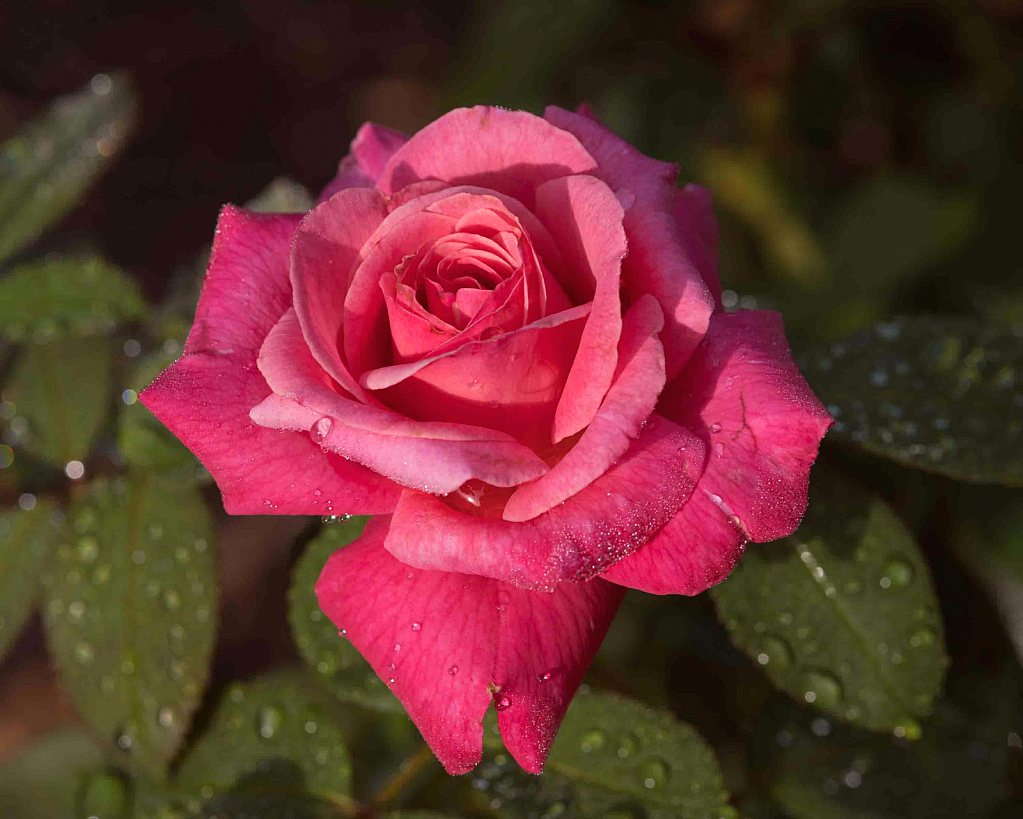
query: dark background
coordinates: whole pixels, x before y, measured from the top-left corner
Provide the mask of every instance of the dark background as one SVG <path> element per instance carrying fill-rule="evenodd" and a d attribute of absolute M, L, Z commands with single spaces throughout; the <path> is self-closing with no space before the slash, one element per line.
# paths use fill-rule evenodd
<path fill-rule="evenodd" d="M 841 320 L 843 330 L 896 308 L 982 308 L 987 290 L 1019 280 L 1018 254 L 1013 253 L 1020 183 L 1023 5 L 1019 0 L 972 2 L 763 2 L 732 0 L 678 3 L 589 1 L 485 3 L 285 3 L 251 0 L 190 8 L 178 3 L 61 3 L 4 4 L 0 39 L 0 136 L 60 94 L 76 90 L 98 72 L 128 72 L 142 101 L 137 133 L 126 154 L 65 225 L 99 237 L 100 249 L 140 278 L 155 299 L 173 266 L 186 263 L 209 237 L 220 204 L 248 200 L 274 176 L 286 173 L 316 190 L 327 181 L 358 125 L 367 118 L 411 132 L 454 105 L 484 102 L 541 111 L 544 104 L 589 102 L 612 127 L 649 153 L 682 164 L 682 177 L 708 184 L 716 195 L 726 237 L 722 266 L 726 286 L 790 301 L 789 289 L 827 298 L 846 269 L 875 266 L 871 258 L 855 259 L 857 239 L 832 239 L 860 185 L 878 179 L 909 183 L 908 196 L 962 206 L 941 229 L 953 242 L 932 235 L 919 260 L 882 287 L 885 295 Z M 905 213 L 897 196 L 875 216 L 882 224 Z"/>

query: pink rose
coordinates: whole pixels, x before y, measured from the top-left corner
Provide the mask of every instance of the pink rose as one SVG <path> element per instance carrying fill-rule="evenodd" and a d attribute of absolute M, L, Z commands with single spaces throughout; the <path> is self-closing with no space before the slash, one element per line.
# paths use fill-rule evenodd
<path fill-rule="evenodd" d="M 716 267 L 717 230 L 706 190 L 675 187 L 676 167 L 645 157 L 583 112 L 548 108 L 544 117 L 487 107 L 454 110 L 409 138 L 370 123 L 361 128 L 320 204 L 307 214 L 255 214 L 228 205 L 220 216 L 206 282 L 183 356 L 139 397 L 197 455 L 213 475 L 231 514 L 377 514 L 356 542 L 332 556 L 316 586 L 321 606 L 395 692 L 449 773 L 467 772 L 481 759 L 482 717 L 493 700 L 506 747 L 527 771 L 539 772 L 560 721 L 628 586 L 658 594 L 697 594 L 728 575 L 748 540 L 767 541 L 793 532 L 805 508 L 809 470 L 830 418 L 795 368 L 776 313 L 722 311 Z"/>

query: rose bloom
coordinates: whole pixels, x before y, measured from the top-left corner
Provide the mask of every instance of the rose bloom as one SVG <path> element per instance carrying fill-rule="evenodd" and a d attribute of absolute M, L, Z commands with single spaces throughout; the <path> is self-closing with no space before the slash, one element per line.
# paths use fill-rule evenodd
<path fill-rule="evenodd" d="M 225 509 L 231 514 L 372 514 L 362 537 L 330 558 L 316 587 L 321 607 L 395 693 L 449 773 L 467 772 L 481 759 L 482 716 L 493 701 L 505 746 L 526 771 L 540 772 L 556 730 L 628 587 L 658 594 L 697 594 L 727 576 L 749 541 L 768 541 L 793 532 L 806 508 L 808 472 L 831 419 L 793 364 L 778 314 L 758 311 L 723 313 L 717 271 L 717 231 L 708 193 L 695 185 L 676 188 L 677 167 L 647 158 L 596 121 L 588 110 L 547 109 L 544 116 L 483 106 L 452 111 L 410 137 L 366 123 L 317 206 L 306 214 L 258 214 L 226 206 L 220 216 L 207 276 L 183 356 L 140 395 L 140 400 L 198 456 L 222 490 Z"/>

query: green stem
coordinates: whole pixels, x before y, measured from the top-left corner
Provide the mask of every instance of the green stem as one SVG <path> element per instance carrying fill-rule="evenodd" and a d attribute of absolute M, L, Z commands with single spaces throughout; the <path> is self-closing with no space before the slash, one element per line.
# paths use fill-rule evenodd
<path fill-rule="evenodd" d="M 395 773 L 386 783 L 372 800 L 373 807 L 384 808 L 396 799 L 420 773 L 426 766 L 432 763 L 436 764 L 434 754 L 424 742 L 414 755 L 403 761 Z"/>

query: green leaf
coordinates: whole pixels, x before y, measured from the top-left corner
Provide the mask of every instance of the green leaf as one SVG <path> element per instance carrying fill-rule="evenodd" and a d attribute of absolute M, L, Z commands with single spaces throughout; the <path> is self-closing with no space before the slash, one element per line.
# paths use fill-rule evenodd
<path fill-rule="evenodd" d="M 64 256 L 52 254 L 45 258 L 19 265 L 0 281 L 0 330 L 11 339 L 20 340 L 30 336 L 38 341 L 69 333 L 85 335 L 109 332 L 118 322 L 145 318 L 147 307 L 136 284 L 113 265 L 96 256 Z"/>
<path fill-rule="evenodd" d="M 963 480 L 1023 485 L 1023 336 L 1018 329 L 1012 331 L 973 320 L 914 317 L 879 323 L 872 329 L 832 345 L 812 350 L 800 358 L 802 368 L 813 389 L 838 420 L 828 435 L 912 467 Z"/>
<path fill-rule="evenodd" d="M 647 819 L 724 819 L 737 816 L 731 807 L 713 751 L 692 727 L 663 711 L 656 711 L 631 700 L 609 693 L 581 693 L 576 694 L 554 741 L 542 777 L 525 775 L 503 750 L 492 711 L 488 714 L 484 735 L 485 748 L 492 753 L 473 773 L 474 784 L 490 804 L 496 798 L 505 816 L 570 816 L 576 819 L 595 817 L 643 817 Z"/>
<path fill-rule="evenodd" d="M 27 432 L 11 442 L 46 460 L 62 466 L 72 460 L 85 460 L 93 440 L 105 421 L 112 400 L 113 348 L 109 339 L 100 337 L 65 337 L 42 344 L 30 344 L 23 351 L 11 380 L 5 391 L 5 397 L 15 405 L 17 414 L 27 419 Z"/>
<path fill-rule="evenodd" d="M 37 598 L 38 579 L 63 524 L 62 515 L 56 511 L 56 503 L 48 500 L 37 500 L 30 510 L 17 509 L 8 507 L 0 510 L 0 658 L 4 655 L 30 614 Z"/>
<path fill-rule="evenodd" d="M 315 204 L 315 199 L 309 191 L 299 183 L 287 177 L 279 177 L 275 179 L 254 198 L 245 203 L 244 208 L 250 211 L 276 213 L 304 213 L 310 210 Z"/>
<path fill-rule="evenodd" d="M 86 88 L 74 95 L 57 99 L 42 116 L 25 126 L 20 133 L 0 146 L 0 262 L 32 241 L 76 203 L 89 185 L 121 149 L 130 131 L 134 114 L 134 96 L 123 78 L 97 75 Z"/>
<path fill-rule="evenodd" d="M 300 669 L 292 668 L 271 673 L 245 683 L 234 683 L 222 698 L 201 738 L 183 759 L 178 772 L 178 784 L 186 790 L 204 794 L 266 795 L 281 799 L 313 797 L 317 800 L 337 805 L 349 805 L 351 786 L 351 761 L 340 729 L 330 709 L 333 703 Z"/>
<path fill-rule="evenodd" d="M 943 257 L 969 237 L 978 225 L 978 201 L 966 194 L 944 194 L 919 177 L 881 176 L 866 182 L 854 191 L 836 227 L 833 239 L 833 252 L 838 262 L 849 272 L 859 288 L 869 291 L 881 288 L 891 290 L 899 279 L 919 271 Z"/>
<path fill-rule="evenodd" d="M 0 805 L 5 816 L 21 819 L 49 819 L 78 816 L 82 792 L 88 790 L 89 774 L 104 763 L 102 752 L 89 734 L 81 728 L 66 728 L 47 735 L 35 741 L 0 766 Z"/>
<path fill-rule="evenodd" d="M 338 634 L 338 630 L 320 609 L 314 591 L 315 584 L 330 555 L 352 542 L 360 535 L 368 517 L 354 517 L 349 520 L 324 526 L 318 535 L 309 542 L 302 558 L 295 569 L 289 593 L 289 618 L 293 634 L 302 658 L 316 671 L 319 678 L 342 700 L 385 712 L 403 712 L 401 704 L 348 640 Z"/>
<path fill-rule="evenodd" d="M 177 348 L 170 352 L 160 350 L 141 359 L 126 381 L 126 388 L 121 395 L 121 410 L 118 428 L 118 445 L 127 463 L 137 468 L 155 470 L 167 476 L 186 480 L 207 479 L 208 474 L 195 457 L 148 409 L 138 402 L 138 394 L 177 358 Z"/>
<path fill-rule="evenodd" d="M 184 738 L 191 716 L 199 703 L 208 674 L 214 642 L 217 607 L 216 563 L 209 547 L 211 524 L 207 509 L 194 487 L 141 474 L 130 477 L 96 481 L 71 511 L 51 570 L 43 576 L 46 634 L 62 682 L 84 719 L 110 744 L 116 763 L 159 779 Z"/>
<path fill-rule="evenodd" d="M 884 501 L 817 465 L 813 471 L 808 512 L 795 535 L 767 544 L 751 545 L 731 575 L 710 592 L 733 642 L 762 667 L 777 686 L 795 698 L 861 726 L 912 737 L 920 733 L 916 718 L 928 715 L 934 698 L 940 691 L 946 667 L 942 624 L 931 577 L 910 533 Z"/>
<path fill-rule="evenodd" d="M 957 819 L 968 816 L 987 817 L 1013 793 L 1014 764 L 1019 754 L 1011 744 L 1018 741 L 1019 713 L 1019 671 L 1007 675 L 990 666 L 969 690 L 969 708 L 949 699 L 939 700 L 920 740 L 912 742 L 894 737 L 867 733 L 820 718 L 811 718 L 806 712 L 785 714 L 772 709 L 778 730 L 768 730 L 766 746 L 752 750 L 753 761 L 774 769 L 770 791 L 787 815 L 799 819 Z"/>

